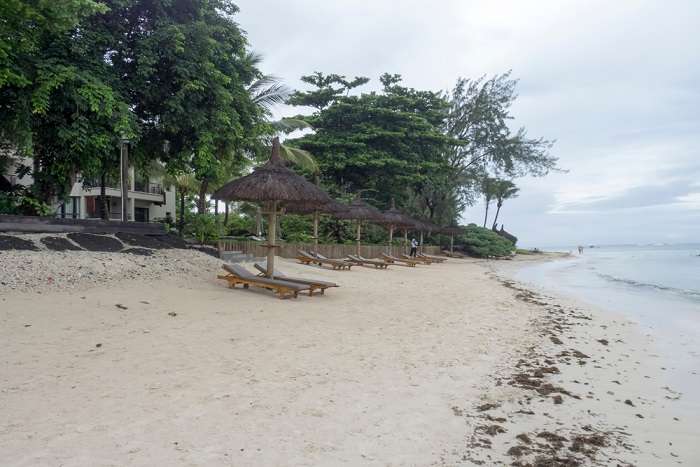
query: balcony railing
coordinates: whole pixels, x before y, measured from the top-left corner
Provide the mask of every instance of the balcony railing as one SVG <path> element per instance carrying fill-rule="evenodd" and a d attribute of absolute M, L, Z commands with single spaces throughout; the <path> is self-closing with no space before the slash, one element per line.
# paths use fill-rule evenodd
<path fill-rule="evenodd" d="M 134 184 L 134 191 L 139 192 L 157 195 L 163 195 L 163 188 L 161 184 L 142 181 L 137 180 Z M 87 179 L 83 181 L 83 185 L 87 188 L 98 189 L 100 188 L 100 181 L 98 180 Z M 106 182 L 106 188 L 119 190 L 121 186 L 119 180 L 108 180 Z"/>
<path fill-rule="evenodd" d="M 141 181 L 136 181 L 134 185 L 134 191 L 152 194 L 161 195 L 163 194 L 163 189 L 161 184 L 145 182 Z"/>

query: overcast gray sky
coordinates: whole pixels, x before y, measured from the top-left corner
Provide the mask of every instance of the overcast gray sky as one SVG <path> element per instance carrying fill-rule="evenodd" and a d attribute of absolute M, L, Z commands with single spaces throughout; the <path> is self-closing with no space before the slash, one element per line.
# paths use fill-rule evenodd
<path fill-rule="evenodd" d="M 518 235 L 524 246 L 549 246 L 598 243 L 698 242 L 700 229 L 700 0 L 621 1 L 505 0 L 496 1 L 438 0 L 429 1 L 353 0 L 237 0 L 241 13 L 237 16 L 254 49 L 264 55 L 263 71 L 281 77 L 289 87 L 302 88 L 299 76 L 316 71 L 372 78 L 366 90 L 378 87 L 378 76 L 384 72 L 403 74 L 405 85 L 423 89 L 444 90 L 451 88 L 458 76 L 477 77 L 511 70 L 519 81 L 519 98 L 514 108 L 515 126 L 525 126 L 531 135 L 557 140 L 553 153 L 560 158 L 560 167 L 569 171 L 537 179 L 520 179 L 521 197 L 505 204 L 501 215 L 507 229 Z M 464 212 L 462 222 L 483 222 L 483 202 Z"/>

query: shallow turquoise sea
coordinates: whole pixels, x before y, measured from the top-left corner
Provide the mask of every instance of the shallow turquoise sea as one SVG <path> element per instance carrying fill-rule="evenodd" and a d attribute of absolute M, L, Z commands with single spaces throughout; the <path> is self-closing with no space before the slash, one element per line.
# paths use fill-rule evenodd
<path fill-rule="evenodd" d="M 700 255 L 700 244 L 685 245 L 639 246 L 617 246 L 586 248 L 581 256 L 575 253 L 573 257 L 525 267 L 516 274 L 516 279 L 553 293 L 571 297 L 581 302 L 590 304 L 601 310 L 618 313 L 639 324 L 641 332 L 652 336 L 658 352 L 667 363 L 669 382 L 684 393 L 684 404 L 700 418 Z M 563 251 L 577 251 L 572 247 Z"/>

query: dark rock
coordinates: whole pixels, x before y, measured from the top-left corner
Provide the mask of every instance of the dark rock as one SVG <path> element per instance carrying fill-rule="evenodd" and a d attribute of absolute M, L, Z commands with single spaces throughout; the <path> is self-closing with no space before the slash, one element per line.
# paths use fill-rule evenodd
<path fill-rule="evenodd" d="M 0 251 L 15 250 L 34 251 L 38 251 L 39 249 L 32 241 L 13 236 L 7 235 L 0 235 Z"/>
<path fill-rule="evenodd" d="M 143 248 L 138 247 L 134 248 L 130 248 L 120 251 L 123 253 L 144 256 L 151 256 L 154 254 L 154 250 L 146 248 Z"/>
<path fill-rule="evenodd" d="M 171 246 L 165 242 L 159 241 L 157 236 L 151 236 L 124 232 L 120 232 L 114 235 L 121 240 L 124 244 L 139 247 L 153 249 L 164 249 L 171 248 Z"/>
<path fill-rule="evenodd" d="M 46 246 L 49 250 L 56 251 L 81 251 L 82 249 L 67 239 L 62 237 L 49 236 L 41 238 L 41 243 Z"/>
<path fill-rule="evenodd" d="M 219 258 L 219 253 L 218 249 L 213 247 L 207 246 L 201 246 L 197 245 L 199 246 L 190 246 L 190 248 L 201 252 L 207 254 L 216 258 Z"/>
<path fill-rule="evenodd" d="M 79 245 L 83 248 L 89 251 L 102 252 L 117 252 L 123 249 L 123 244 L 115 238 L 101 235 L 84 233 L 70 233 L 66 236 L 71 240 Z"/>
<path fill-rule="evenodd" d="M 169 234 L 164 235 L 154 235 L 153 238 L 154 238 L 168 247 L 172 248 L 181 249 L 186 249 L 187 245 L 185 241 L 181 238 L 175 235 Z"/>

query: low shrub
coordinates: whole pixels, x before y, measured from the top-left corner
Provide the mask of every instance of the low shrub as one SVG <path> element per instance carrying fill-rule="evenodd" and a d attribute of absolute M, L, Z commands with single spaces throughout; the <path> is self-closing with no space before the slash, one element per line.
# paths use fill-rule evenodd
<path fill-rule="evenodd" d="M 31 216 L 48 216 L 52 214 L 52 210 L 50 206 L 43 202 L 33 197 L 29 192 L 23 190 L 19 191 L 6 193 L 0 193 L 0 214 L 20 215 Z"/>
<path fill-rule="evenodd" d="M 514 244 L 489 229 L 470 224 L 465 230 L 464 234 L 460 236 L 455 240 L 464 245 L 464 249 L 468 254 L 479 257 L 501 257 L 510 256 L 515 250 Z"/>
<path fill-rule="evenodd" d="M 223 225 L 219 223 L 213 214 L 191 214 L 193 215 L 187 216 L 184 231 L 185 237 L 190 237 L 195 238 L 200 244 L 211 244 L 216 242 L 225 233 L 225 229 Z"/>

